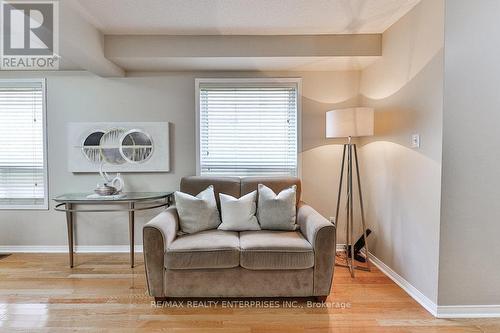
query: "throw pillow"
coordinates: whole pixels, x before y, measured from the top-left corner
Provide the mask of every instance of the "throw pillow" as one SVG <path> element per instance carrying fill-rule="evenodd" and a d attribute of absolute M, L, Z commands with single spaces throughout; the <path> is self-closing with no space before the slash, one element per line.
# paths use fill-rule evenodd
<path fill-rule="evenodd" d="M 257 191 L 254 191 L 239 198 L 240 199 L 221 193 L 219 195 L 220 199 L 222 222 L 217 229 L 232 231 L 238 231 L 261 230 L 259 224 L 255 215 L 256 211 L 256 203 Z"/>
<path fill-rule="evenodd" d="M 219 213 L 217 208 L 213 185 L 211 185 L 195 196 L 178 191 L 174 193 L 176 207 L 178 212 L 180 229 L 184 233 L 190 234 L 205 230 L 213 229 L 217 228 L 220 223 Z"/>
<path fill-rule="evenodd" d="M 297 230 L 296 219 L 296 185 L 294 185 L 289 188 L 285 189 L 276 195 L 273 190 L 262 184 L 258 184 L 258 201 L 257 214 L 258 220 L 262 229 L 273 230 Z"/>

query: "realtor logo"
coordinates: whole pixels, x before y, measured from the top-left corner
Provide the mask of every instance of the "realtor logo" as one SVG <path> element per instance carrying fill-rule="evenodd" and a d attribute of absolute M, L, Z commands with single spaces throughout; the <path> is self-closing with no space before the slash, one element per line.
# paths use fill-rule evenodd
<path fill-rule="evenodd" d="M 1 1 L 1 18 L 2 22 L 1 27 L 1 59 L 0 68 L 3 70 L 57 70 L 59 66 L 58 43 L 58 2 L 54 1 Z"/>

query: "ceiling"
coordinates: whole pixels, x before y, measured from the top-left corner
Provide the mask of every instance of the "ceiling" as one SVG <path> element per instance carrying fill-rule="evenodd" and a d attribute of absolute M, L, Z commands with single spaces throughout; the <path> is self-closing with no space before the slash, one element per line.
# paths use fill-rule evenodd
<path fill-rule="evenodd" d="M 319 71 L 357 70 L 367 67 L 382 56 L 382 33 L 420 2 L 420 0 L 63 0 L 61 4 L 61 26 L 63 63 L 75 63 L 74 67 L 82 68 L 104 76 L 121 76 L 130 71 Z M 368 43 L 367 39 L 376 41 L 376 45 Z"/>
<path fill-rule="evenodd" d="M 181 35 L 273 35 L 380 33 L 384 31 L 417 4 L 421 0 L 140 0 L 78 0 L 79 9 L 103 34 L 158 34 Z"/>

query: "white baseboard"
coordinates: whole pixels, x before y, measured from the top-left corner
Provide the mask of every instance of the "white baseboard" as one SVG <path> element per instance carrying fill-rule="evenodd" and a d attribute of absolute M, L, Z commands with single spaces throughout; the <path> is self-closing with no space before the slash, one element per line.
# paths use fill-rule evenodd
<path fill-rule="evenodd" d="M 437 317 L 440 318 L 500 318 L 500 305 L 460 305 L 458 306 L 438 306 L 437 311 Z"/>
<path fill-rule="evenodd" d="M 26 246 L 9 245 L 5 246 L 0 246 L 0 253 L 67 253 L 68 249 L 67 245 L 55 246 Z M 75 248 L 75 252 L 84 253 L 107 253 L 105 252 L 114 253 L 129 253 L 129 245 L 107 245 L 103 246 L 97 245 L 76 245 Z M 143 248 L 142 245 L 135 245 L 135 252 L 143 252 Z M 344 244 L 336 244 L 336 251 L 344 250 Z"/>
<path fill-rule="evenodd" d="M 68 253 L 68 246 L 16 246 L 0 246 L 0 253 Z M 75 253 L 128 253 L 130 249 L 129 245 L 106 245 L 102 246 L 98 245 L 79 245 L 75 246 Z M 143 245 L 135 245 L 134 250 L 136 252 L 143 252 Z"/>
<path fill-rule="evenodd" d="M 345 249 L 345 244 L 336 244 L 336 251 L 338 251 L 336 252 L 341 251 Z"/>

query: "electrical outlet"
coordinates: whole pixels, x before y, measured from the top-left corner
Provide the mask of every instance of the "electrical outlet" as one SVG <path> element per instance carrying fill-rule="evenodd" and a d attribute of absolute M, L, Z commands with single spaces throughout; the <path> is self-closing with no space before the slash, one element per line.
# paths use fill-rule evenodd
<path fill-rule="evenodd" d="M 410 144 L 411 148 L 420 148 L 420 135 L 417 133 L 413 134 L 412 133 L 410 140 Z"/>

